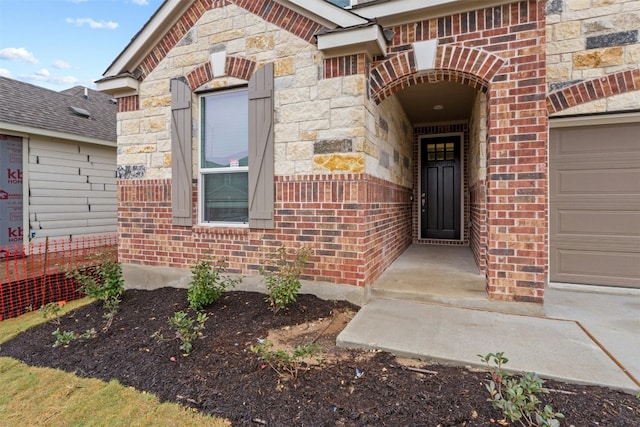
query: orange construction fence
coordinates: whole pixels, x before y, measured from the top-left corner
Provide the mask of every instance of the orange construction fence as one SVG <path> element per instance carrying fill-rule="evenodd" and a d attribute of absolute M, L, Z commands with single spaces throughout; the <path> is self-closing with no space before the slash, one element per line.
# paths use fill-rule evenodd
<path fill-rule="evenodd" d="M 64 239 L 48 239 L 23 245 L 0 246 L 0 320 L 16 317 L 28 311 L 37 309 L 51 302 L 68 301 L 80 298 L 84 295 L 78 291 L 80 285 L 66 274 L 69 271 L 94 265 L 106 256 L 117 261 L 117 237 L 114 233 L 107 235 L 76 237 Z"/>

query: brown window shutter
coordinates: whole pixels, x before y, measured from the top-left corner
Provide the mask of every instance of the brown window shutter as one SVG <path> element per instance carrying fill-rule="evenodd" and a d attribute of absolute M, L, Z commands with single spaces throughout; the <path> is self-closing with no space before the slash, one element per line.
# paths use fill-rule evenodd
<path fill-rule="evenodd" d="M 170 80 L 171 102 L 172 184 L 171 192 L 172 212 L 172 225 L 187 226 L 192 226 L 192 169 L 191 106 L 191 90 L 185 79 L 179 79 Z"/>
<path fill-rule="evenodd" d="M 256 71 L 249 82 L 249 174 L 249 226 L 252 228 L 275 229 L 274 214 L 274 201 L 275 197 L 274 180 L 274 147 L 273 108 L 274 68 L 271 62 Z"/>

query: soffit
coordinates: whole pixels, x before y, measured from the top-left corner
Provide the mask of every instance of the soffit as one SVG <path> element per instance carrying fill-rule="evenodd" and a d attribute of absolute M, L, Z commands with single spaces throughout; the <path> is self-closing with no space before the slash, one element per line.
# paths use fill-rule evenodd
<path fill-rule="evenodd" d="M 477 91 L 467 86 L 461 84 L 448 82 L 437 82 L 410 86 L 397 93 L 396 96 L 410 121 L 412 124 L 463 121 L 469 120 Z M 433 110 L 438 105 L 442 106 L 442 110 Z"/>
<path fill-rule="evenodd" d="M 350 10 L 354 13 L 366 19 L 374 20 L 381 25 L 386 26 L 390 26 L 404 24 L 453 14 L 483 8 L 513 3 L 514 0 L 477 0 L 472 1 L 468 0 L 382 0 L 378 1 L 374 1 L 355 6 Z"/>

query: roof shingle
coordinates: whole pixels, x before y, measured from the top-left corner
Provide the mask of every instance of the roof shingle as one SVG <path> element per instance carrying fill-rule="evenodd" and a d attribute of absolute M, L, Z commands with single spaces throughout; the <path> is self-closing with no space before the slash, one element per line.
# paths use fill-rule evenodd
<path fill-rule="evenodd" d="M 50 130 L 103 140 L 116 143 L 116 120 L 117 106 L 112 97 L 103 93 L 88 89 L 88 100 L 84 96 L 85 87 L 78 86 L 59 92 L 0 76 L 0 122 L 26 126 L 46 130 Z M 90 113 L 89 119 L 73 112 L 72 107 L 84 109 Z"/>

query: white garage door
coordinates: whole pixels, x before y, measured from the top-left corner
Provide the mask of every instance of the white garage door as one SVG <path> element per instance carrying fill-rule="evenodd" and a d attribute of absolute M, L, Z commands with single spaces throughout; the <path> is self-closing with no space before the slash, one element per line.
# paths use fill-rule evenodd
<path fill-rule="evenodd" d="M 640 123 L 556 128 L 550 131 L 550 277 L 551 281 L 559 282 L 640 288 Z"/>

